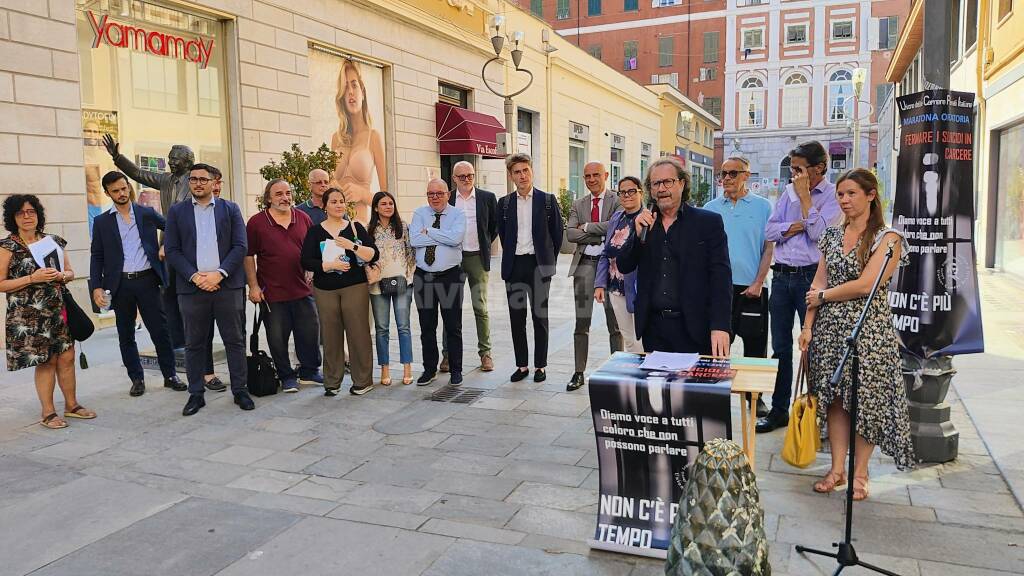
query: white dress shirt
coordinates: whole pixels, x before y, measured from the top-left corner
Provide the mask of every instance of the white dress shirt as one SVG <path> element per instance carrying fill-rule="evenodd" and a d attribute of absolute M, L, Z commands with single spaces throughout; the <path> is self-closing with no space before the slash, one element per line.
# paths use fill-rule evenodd
<path fill-rule="evenodd" d="M 463 250 L 469 252 L 480 251 L 479 239 L 477 225 L 475 191 L 475 186 L 466 199 L 462 195 L 457 189 L 455 193 L 455 206 L 463 211 L 466 217 L 466 230 L 463 245 Z"/>
<path fill-rule="evenodd" d="M 604 242 L 592 245 L 585 245 L 584 254 L 590 256 L 601 256 L 604 248 Z M 603 191 L 598 198 L 598 211 L 599 219 L 603 212 L 603 205 L 606 199 L 607 193 Z M 592 193 L 588 200 L 590 205 L 589 207 L 592 212 L 593 200 L 593 196 Z M 585 233 L 587 230 L 589 223 L 585 223 L 583 229 Z"/>
<path fill-rule="evenodd" d="M 533 218 L 533 202 L 534 192 L 532 188 L 524 198 L 517 190 L 515 193 L 515 198 L 517 214 L 517 237 L 515 255 L 524 255 L 535 254 L 535 250 L 532 232 Z"/>

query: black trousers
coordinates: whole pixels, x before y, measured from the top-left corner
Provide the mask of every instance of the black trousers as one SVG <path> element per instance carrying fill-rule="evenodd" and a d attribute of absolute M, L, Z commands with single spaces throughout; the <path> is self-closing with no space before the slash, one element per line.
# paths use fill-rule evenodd
<path fill-rule="evenodd" d="M 462 310 L 463 290 L 465 279 L 460 265 L 441 272 L 429 272 L 416 268 L 413 280 L 413 294 L 417 309 L 421 333 L 420 337 L 425 372 L 436 372 L 439 361 L 437 333 L 439 312 L 443 323 L 443 335 L 448 347 L 448 360 L 451 373 L 461 373 L 463 364 Z"/>
<path fill-rule="evenodd" d="M 214 292 L 198 291 L 192 294 L 180 294 L 178 298 L 180 308 L 182 312 L 186 333 L 186 369 L 190 394 L 203 394 L 205 381 L 204 377 L 209 355 L 207 348 L 211 329 L 209 321 L 211 317 L 215 320 L 225 347 L 232 393 L 237 394 L 246 390 L 247 372 L 242 315 L 244 311 L 242 296 L 243 289 L 221 289 Z"/>
<path fill-rule="evenodd" d="M 175 376 L 175 361 L 160 293 L 160 283 L 157 274 L 151 270 L 141 276 L 130 279 L 123 276 L 111 303 L 115 316 L 122 361 L 127 370 L 130 380 L 144 380 L 144 374 L 135 337 L 136 317 L 140 315 L 155 347 L 162 375 L 166 378 Z"/>
<path fill-rule="evenodd" d="M 651 310 L 642 337 L 644 349 L 647 353 L 655 351 L 678 353 L 698 353 L 707 355 L 711 353 L 710 339 L 703 343 L 698 343 L 693 340 L 685 325 L 685 321 L 683 315 L 665 316 L 659 311 Z"/>
<path fill-rule="evenodd" d="M 206 350 L 205 375 L 214 375 L 213 347 L 214 339 L 215 319 L 211 316 L 209 319 L 209 335 L 207 339 Z M 240 324 L 242 328 L 243 340 L 246 333 L 246 315 L 245 308 L 247 300 L 244 289 L 239 290 L 241 299 L 240 320 Z"/>
<path fill-rule="evenodd" d="M 529 367 L 529 352 L 526 327 L 528 305 L 532 316 L 535 348 L 534 368 L 546 368 L 549 336 L 548 307 L 550 288 L 550 277 L 542 278 L 535 255 L 515 255 L 513 262 L 513 268 L 509 279 L 506 283 L 506 290 L 516 363 L 517 367 Z"/>
<path fill-rule="evenodd" d="M 742 338 L 744 346 L 744 356 L 751 357 L 766 358 L 769 329 L 769 297 L 767 289 L 763 287 L 759 298 L 755 299 L 747 298 L 741 294 L 749 286 L 733 285 L 734 293 L 732 305 L 733 314 L 732 323 L 732 342 L 738 337 Z"/>
<path fill-rule="evenodd" d="M 179 307 L 178 298 L 176 291 L 176 274 L 170 266 L 165 264 L 168 281 L 168 285 L 164 288 L 162 293 L 163 307 L 166 314 L 166 321 L 169 338 L 173 349 L 178 350 L 185 347 L 185 335 L 182 315 Z"/>

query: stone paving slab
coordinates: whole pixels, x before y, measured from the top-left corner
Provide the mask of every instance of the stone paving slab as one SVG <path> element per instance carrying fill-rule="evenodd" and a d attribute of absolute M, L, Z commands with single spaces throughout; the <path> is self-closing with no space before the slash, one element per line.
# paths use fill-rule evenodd
<path fill-rule="evenodd" d="M 154 576 L 213 575 L 301 519 L 298 515 L 194 498 L 190 498 L 80 549 L 35 572 L 32 576 L 63 576 L 71 574 L 92 574 L 108 576 L 133 576 L 143 573 Z"/>

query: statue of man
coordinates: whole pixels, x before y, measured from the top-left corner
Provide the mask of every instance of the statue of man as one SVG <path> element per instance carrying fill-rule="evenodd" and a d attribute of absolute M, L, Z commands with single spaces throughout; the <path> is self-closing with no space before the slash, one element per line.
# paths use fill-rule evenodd
<path fill-rule="evenodd" d="M 160 191 L 161 213 L 166 215 L 171 205 L 175 203 L 189 198 L 191 194 L 188 181 L 190 170 L 195 161 L 194 152 L 186 145 L 173 145 L 168 155 L 168 164 L 171 174 L 153 172 L 141 169 L 127 157 L 119 153 L 119 143 L 108 134 L 104 134 L 103 139 L 104 145 L 118 169 L 140 184 Z"/>

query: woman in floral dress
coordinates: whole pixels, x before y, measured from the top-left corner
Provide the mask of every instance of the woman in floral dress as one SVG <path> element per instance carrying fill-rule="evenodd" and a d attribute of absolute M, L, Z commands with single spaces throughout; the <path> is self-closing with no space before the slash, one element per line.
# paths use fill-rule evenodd
<path fill-rule="evenodd" d="M 819 425 L 826 424 L 831 447 L 832 463 L 830 471 L 812 487 L 817 492 L 830 492 L 846 486 L 845 464 L 849 445 L 849 411 L 852 362 L 845 365 L 842 381 L 834 388 L 829 381 L 845 350 L 845 338 L 850 334 L 883 263 L 889 246 L 893 246 L 893 258 L 883 272 L 880 292 L 873 300 L 857 345 L 860 364 L 854 485 L 854 500 L 868 498 L 868 463 L 876 445 L 902 469 L 913 466 L 915 459 L 910 438 L 908 409 L 904 388 L 898 338 L 892 323 L 892 315 L 885 289 L 896 267 L 907 263 L 908 244 L 899 232 L 886 226 L 877 192 L 878 184 L 874 175 L 866 169 L 854 169 L 842 175 L 837 182 L 836 195 L 845 217 L 843 225 L 827 228 L 818 243 L 822 256 L 811 289 L 807 294 L 807 316 L 799 341 L 801 350 L 809 352 L 809 386 L 818 399 Z"/>
<path fill-rule="evenodd" d="M 64 285 L 75 278 L 65 251 L 61 271 L 54 267 L 39 267 L 30 251 L 29 246 L 44 239 L 45 214 L 41 203 L 35 195 L 18 194 L 8 197 L 3 204 L 4 224 L 10 235 L 0 241 L 0 291 L 7 294 L 6 338 L 7 368 L 12 371 L 35 366 L 35 384 L 42 409 L 41 425 L 55 429 L 67 427 L 66 418 L 95 419 L 95 413 L 81 406 L 77 401 L 74 359 L 74 345 L 65 320 L 63 298 Z M 64 419 L 57 415 L 53 400 L 55 383 L 59 383 L 65 401 Z M 66 248 L 66 241 L 58 236 L 50 235 L 61 249 Z"/>

